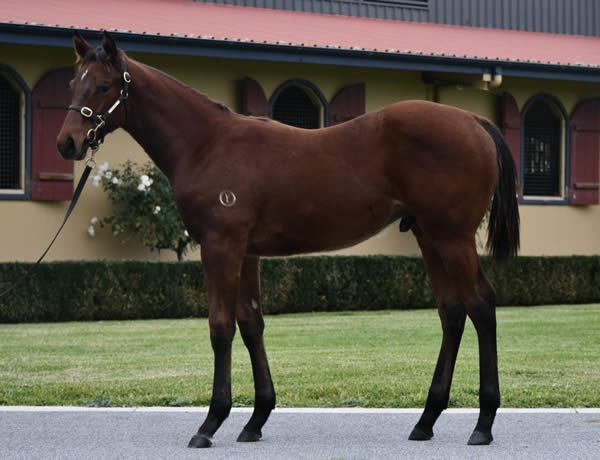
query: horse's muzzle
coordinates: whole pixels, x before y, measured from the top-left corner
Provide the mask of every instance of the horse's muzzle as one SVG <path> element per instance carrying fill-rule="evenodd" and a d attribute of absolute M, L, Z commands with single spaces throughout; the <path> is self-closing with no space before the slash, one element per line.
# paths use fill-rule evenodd
<path fill-rule="evenodd" d="M 64 144 L 60 145 L 57 141 L 57 149 L 61 156 L 66 160 L 73 160 L 78 161 L 84 159 L 86 155 L 88 149 L 89 143 L 87 138 L 85 138 L 79 151 L 77 151 L 76 147 L 75 142 L 71 136 L 69 136 Z"/>

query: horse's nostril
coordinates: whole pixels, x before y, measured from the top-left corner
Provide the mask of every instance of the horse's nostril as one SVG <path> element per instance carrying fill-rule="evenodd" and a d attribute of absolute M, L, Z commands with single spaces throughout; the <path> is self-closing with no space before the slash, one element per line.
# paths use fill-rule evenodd
<path fill-rule="evenodd" d="M 75 154 L 75 143 L 72 137 L 69 136 L 66 141 L 61 147 L 61 145 L 57 143 L 57 148 L 60 154 L 66 159 L 73 159 L 73 158 Z"/>

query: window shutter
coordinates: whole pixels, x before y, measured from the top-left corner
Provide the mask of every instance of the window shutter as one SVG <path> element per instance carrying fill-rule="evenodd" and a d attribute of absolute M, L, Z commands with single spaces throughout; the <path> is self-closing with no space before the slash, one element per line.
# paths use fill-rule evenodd
<path fill-rule="evenodd" d="M 352 119 L 365 113 L 365 83 L 360 83 L 342 88 L 335 96 L 329 104 L 329 127 Z"/>
<path fill-rule="evenodd" d="M 266 117 L 268 116 L 268 104 L 267 99 L 263 90 L 259 83 L 255 80 L 250 78 L 244 78 L 240 83 L 240 88 L 241 102 L 240 113 L 246 115 Z"/>
<path fill-rule="evenodd" d="M 576 205 L 583 205 L 598 204 L 599 198 L 600 138 L 600 99 L 588 99 L 579 104 L 571 116 L 570 127 L 570 170 L 569 203 Z"/>
<path fill-rule="evenodd" d="M 32 126 L 31 195 L 33 200 L 70 200 L 73 192 L 73 178 L 74 162 L 63 160 L 56 149 L 56 139 L 66 115 L 70 99 L 69 83 L 73 76 L 73 68 L 64 68 L 51 71 L 44 75 L 33 90 L 32 95 L 32 105 L 33 109 Z"/>
<path fill-rule="evenodd" d="M 521 183 L 521 169 L 520 165 L 521 153 L 521 115 L 517 104 L 513 96 L 509 92 L 504 92 L 502 99 L 502 109 L 501 114 L 502 132 L 512 153 L 516 168 L 518 181 Z M 522 185 L 520 185 L 518 193 L 520 198 L 522 194 Z"/>

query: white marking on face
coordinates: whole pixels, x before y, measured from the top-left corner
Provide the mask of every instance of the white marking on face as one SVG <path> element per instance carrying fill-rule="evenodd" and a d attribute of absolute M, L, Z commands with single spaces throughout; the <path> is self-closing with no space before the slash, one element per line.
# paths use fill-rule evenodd
<path fill-rule="evenodd" d="M 256 301 L 257 300 L 252 299 L 251 305 L 254 310 L 257 310 L 258 309 L 258 305 Z"/>
<path fill-rule="evenodd" d="M 81 82 L 84 78 L 85 78 L 88 73 L 88 70 L 90 69 L 86 69 L 82 75 L 80 79 Z"/>

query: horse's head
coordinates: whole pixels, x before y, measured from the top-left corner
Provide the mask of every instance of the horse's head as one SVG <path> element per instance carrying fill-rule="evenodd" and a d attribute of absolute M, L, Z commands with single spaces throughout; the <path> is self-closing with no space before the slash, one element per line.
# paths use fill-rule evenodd
<path fill-rule="evenodd" d="M 126 69 L 127 61 L 123 52 L 117 48 L 113 39 L 105 31 L 101 46 L 93 49 L 76 31 L 73 40 L 79 70 L 76 77 L 71 81 L 72 101 L 62 127 L 57 137 L 57 148 L 62 157 L 67 160 L 83 160 L 89 147 L 97 148 L 105 135 L 125 123 L 127 115 L 126 106 L 130 77 Z"/>

